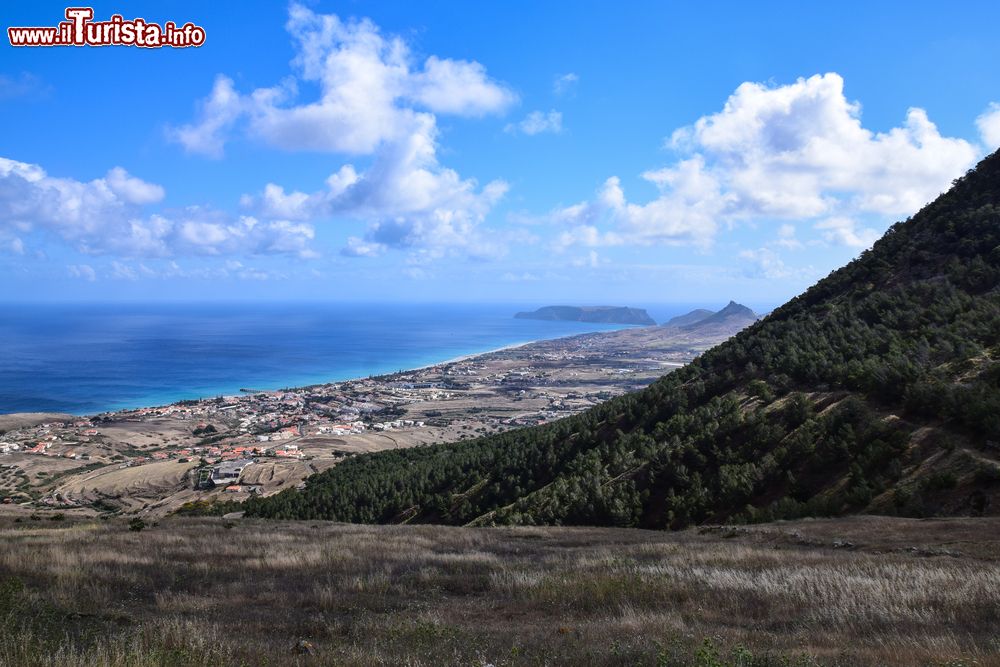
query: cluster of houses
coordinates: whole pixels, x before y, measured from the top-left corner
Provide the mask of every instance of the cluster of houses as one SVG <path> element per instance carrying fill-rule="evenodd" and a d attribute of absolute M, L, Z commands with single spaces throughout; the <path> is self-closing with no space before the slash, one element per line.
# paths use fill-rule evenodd
<path fill-rule="evenodd" d="M 402 428 L 413 428 L 411 427 L 421 428 L 425 426 L 425 421 L 416 420 L 403 419 L 372 424 L 372 430 L 383 431 Z"/>
<path fill-rule="evenodd" d="M 150 456 L 151 460 L 183 459 L 197 456 L 216 461 L 226 462 L 254 457 L 269 456 L 298 459 L 303 458 L 304 454 L 296 444 L 289 443 L 282 445 L 262 446 L 258 445 L 244 445 L 198 446 L 180 449 L 153 452 Z"/>
<path fill-rule="evenodd" d="M 300 437 L 302 433 L 299 425 L 294 424 L 283 427 L 272 433 L 268 434 L 261 434 L 256 436 L 256 440 L 259 442 L 280 441 Z"/>
<path fill-rule="evenodd" d="M 252 436 L 259 443 L 274 443 L 306 436 L 341 436 L 361 434 L 373 428 L 380 431 L 423 426 L 422 422 L 411 420 L 393 420 L 372 424 L 372 416 L 383 410 L 420 400 L 449 398 L 450 394 L 444 391 L 444 382 L 406 382 L 388 383 L 369 379 L 336 384 L 309 387 L 287 391 L 258 391 L 246 389 L 239 395 L 181 402 L 171 405 L 116 412 L 116 420 L 141 422 L 153 418 L 171 417 L 199 422 L 224 420 L 232 430 Z M 283 451 L 288 454 L 289 448 L 276 447 L 273 452 Z"/>
<path fill-rule="evenodd" d="M 0 441 L 0 455 L 11 454 L 16 452 L 74 459 L 79 458 L 89 458 L 74 451 L 62 451 L 56 454 L 49 449 L 56 445 L 74 447 L 90 441 L 93 436 L 99 435 L 98 430 L 91 427 L 91 422 L 87 420 L 80 420 L 72 423 L 54 422 L 44 423 L 38 426 L 7 434 L 4 440 Z M 73 440 L 64 440 L 51 431 L 56 429 L 62 430 L 71 429 Z M 8 439 L 17 437 L 21 440 Z"/>
<path fill-rule="evenodd" d="M 367 428 L 366 424 L 361 421 L 356 421 L 348 423 L 322 424 L 316 427 L 316 433 L 319 435 L 340 435 L 359 434 L 365 432 Z"/>

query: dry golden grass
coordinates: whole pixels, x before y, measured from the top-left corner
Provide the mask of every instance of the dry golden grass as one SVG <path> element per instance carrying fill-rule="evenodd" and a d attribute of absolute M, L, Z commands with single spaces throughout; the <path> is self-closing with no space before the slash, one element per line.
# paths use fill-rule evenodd
<path fill-rule="evenodd" d="M 42 520 L 0 524 L 0 664 L 74 665 L 303 664 L 563 664 L 736 665 L 807 664 L 1000 665 L 1000 521 L 989 519 L 923 521 L 860 518 L 667 533 L 631 530 L 554 528 L 478 529 L 417 526 L 370 527 L 313 522 L 281 523 L 174 518 L 137 533 L 122 522 L 70 524 Z M 313 652 L 299 655 L 294 648 L 303 639 Z"/>

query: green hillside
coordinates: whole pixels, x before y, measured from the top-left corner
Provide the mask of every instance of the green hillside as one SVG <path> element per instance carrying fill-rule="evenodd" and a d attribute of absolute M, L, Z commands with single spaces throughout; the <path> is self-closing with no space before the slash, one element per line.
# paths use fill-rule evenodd
<path fill-rule="evenodd" d="M 358 456 L 310 479 L 305 489 L 246 502 L 248 515 L 281 518 L 324 518 L 355 522 L 430 522 L 454 524 L 596 524 L 677 528 L 695 523 L 873 512 L 906 515 L 1000 514 L 1000 157 L 995 153 L 911 219 L 894 225 L 872 249 L 738 335 L 642 391 L 612 400 L 580 415 L 551 424 L 454 444 Z"/>

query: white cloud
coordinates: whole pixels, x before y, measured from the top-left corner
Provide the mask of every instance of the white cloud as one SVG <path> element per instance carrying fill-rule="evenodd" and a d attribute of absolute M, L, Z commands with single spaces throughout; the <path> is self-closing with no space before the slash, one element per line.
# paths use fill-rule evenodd
<path fill-rule="evenodd" d="M 379 243 L 371 243 L 355 236 L 349 237 L 345 246 L 341 251 L 342 255 L 354 257 L 374 257 L 385 253 L 386 247 Z"/>
<path fill-rule="evenodd" d="M 860 228 L 858 224 L 854 219 L 843 216 L 835 216 L 817 223 L 814 227 L 822 232 L 823 238 L 830 243 L 854 248 L 863 249 L 870 247 L 880 236 L 879 232 L 870 228 Z"/>
<path fill-rule="evenodd" d="M 315 235 L 311 225 L 283 220 L 260 221 L 247 215 L 233 220 L 231 216 L 194 206 L 167 214 L 143 212 L 142 205 L 160 200 L 164 195 L 163 188 L 129 175 L 123 168 L 113 168 L 106 177 L 87 182 L 49 176 L 41 166 L 0 158 L 0 231 L 8 234 L 38 231 L 54 234 L 80 251 L 89 254 L 111 253 L 128 256 L 171 256 L 181 254 L 219 255 L 224 254 L 289 254 L 305 257 L 314 255 L 309 246 Z"/>
<path fill-rule="evenodd" d="M 242 216 L 235 220 L 223 215 L 219 215 L 196 208 L 192 208 L 171 222 L 171 241 L 193 254 L 208 255 L 250 254 L 254 255 L 287 254 L 307 258 L 316 256 L 308 247 L 315 235 L 313 227 L 307 224 L 283 220 L 261 221 L 251 216 Z"/>
<path fill-rule="evenodd" d="M 116 234 L 106 240 L 113 243 L 121 242 L 129 226 L 129 216 L 134 210 L 133 203 L 117 194 L 116 190 L 131 197 L 152 192 L 158 187 L 128 176 L 124 170 L 114 169 L 104 178 L 84 183 L 77 180 L 49 177 L 41 166 L 0 158 L 0 225 L 26 232 L 38 227 L 54 232 L 69 241 L 85 248 L 103 243 L 105 230 L 116 227 Z"/>
<path fill-rule="evenodd" d="M 197 138 L 210 154 L 217 153 L 238 118 L 246 118 L 245 133 L 286 150 L 316 150 L 374 157 L 367 171 L 345 164 L 326 180 L 326 187 L 309 194 L 269 182 L 258 195 L 243 197 L 242 204 L 260 218 L 305 221 L 336 217 L 359 218 L 370 223 L 364 237 L 351 237 L 341 254 L 352 256 L 375 256 L 392 247 L 426 251 L 432 257 L 458 252 L 474 256 L 495 255 L 503 251 L 478 226 L 509 187 L 498 179 L 480 188 L 475 180 L 466 178 L 438 163 L 437 113 L 472 116 L 501 112 L 517 101 L 516 94 L 489 77 L 481 63 L 430 56 L 418 66 L 402 38 L 383 35 L 371 20 L 345 22 L 336 16 L 317 14 L 302 5 L 292 4 L 286 26 L 296 46 L 295 78 L 233 98 L 231 81 L 221 76 L 197 123 L 174 132 L 187 148 L 198 143 L 181 138 Z M 317 84 L 321 94 L 315 101 L 297 102 L 298 80 Z"/>
<path fill-rule="evenodd" d="M 72 265 L 67 266 L 68 273 L 72 277 L 84 280 L 90 282 L 96 281 L 96 272 L 90 265 L 84 264 Z"/>
<path fill-rule="evenodd" d="M 794 250 L 802 248 L 804 244 L 796 238 L 796 229 L 794 225 L 786 223 L 780 226 L 777 233 L 778 239 L 772 243 L 775 245 Z"/>
<path fill-rule="evenodd" d="M 744 261 L 743 275 L 750 278 L 778 279 L 799 278 L 809 275 L 809 270 L 795 269 L 788 267 L 776 252 L 768 248 L 759 248 L 755 250 L 744 250 L 739 253 L 739 258 Z"/>
<path fill-rule="evenodd" d="M 861 126 L 860 105 L 844 97 L 842 77 L 832 73 L 798 80 L 792 84 L 774 87 L 744 82 L 728 100 L 721 112 L 700 118 L 694 125 L 674 132 L 671 145 L 703 153 L 735 198 L 732 215 L 769 215 L 779 217 L 814 217 L 846 208 L 895 216 L 910 214 L 948 187 L 952 179 L 976 162 L 977 149 L 962 139 L 942 137 L 922 109 L 910 108 L 903 126 L 878 134 Z"/>
<path fill-rule="evenodd" d="M 620 204 L 608 205 L 606 190 L 595 200 L 553 213 L 556 223 L 583 217 L 591 224 L 604 212 L 608 223 L 629 243 L 711 244 L 719 229 L 744 221 L 798 219 L 859 215 L 900 216 L 911 214 L 950 186 L 951 181 L 976 163 L 978 148 L 963 139 L 943 137 L 922 109 L 910 108 L 903 125 L 879 134 L 861 126 L 860 105 L 844 97 L 842 77 L 835 73 L 818 75 L 779 87 L 745 82 L 731 95 L 720 112 L 703 117 L 672 134 L 667 145 L 686 156 L 670 167 L 645 173 L 642 177 L 660 187 L 659 197 L 645 204 L 626 203 L 616 178 L 607 181 L 620 197 Z M 823 227 L 830 241 L 861 247 L 869 244 L 874 230 L 840 227 Z M 789 235 L 778 242 L 788 246 L 794 242 Z"/>
<path fill-rule="evenodd" d="M 4 232 L 0 229 L 0 252 L 8 253 L 14 255 L 25 255 L 26 249 L 23 240 L 16 236 Z"/>
<path fill-rule="evenodd" d="M 413 74 L 411 98 L 435 112 L 471 116 L 479 116 L 504 110 L 517 101 L 517 97 L 513 92 L 489 78 L 484 67 L 480 63 L 437 58 L 431 55 L 425 62 L 423 71 Z"/>
<path fill-rule="evenodd" d="M 351 238 L 342 253 L 351 256 L 375 256 L 388 248 L 429 249 L 438 257 L 456 251 L 475 256 L 493 256 L 500 252 L 477 227 L 509 188 L 503 180 L 492 181 L 480 189 L 474 179 L 463 179 L 458 173 L 438 164 L 436 152 L 436 125 L 428 113 L 414 116 L 415 128 L 404 140 L 384 145 L 377 153 L 370 169 L 359 174 L 352 165 L 345 165 L 327 179 L 326 188 L 309 194 L 296 191 L 289 192 L 275 184 L 268 184 L 259 196 L 244 198 L 244 203 L 265 217 L 279 216 L 299 220 L 344 216 L 368 220 L 369 227 L 364 239 Z"/>
<path fill-rule="evenodd" d="M 335 15 L 318 14 L 295 2 L 291 6 L 286 27 L 296 46 L 295 77 L 271 88 L 259 88 L 245 95 L 237 93 L 230 78 L 219 76 L 210 96 L 202 105 L 198 121 L 173 130 L 170 134 L 190 151 L 216 157 L 222 154 L 223 146 L 239 118 L 247 118 L 245 131 L 250 137 L 285 150 L 327 151 L 360 155 L 373 153 L 383 143 L 402 140 L 413 130 L 415 116 L 425 112 L 477 116 L 504 111 L 518 100 L 510 89 L 489 77 L 481 63 L 430 56 L 418 67 L 407 44 L 400 37 L 384 36 L 372 21 L 343 21 Z M 320 98 L 309 102 L 297 102 L 299 80 L 319 85 Z"/>
<path fill-rule="evenodd" d="M 1000 104 L 994 102 L 989 105 L 987 110 L 976 119 L 976 123 L 983 141 L 985 142 L 987 151 L 992 152 L 1000 148 Z"/>
<path fill-rule="evenodd" d="M 118 261 L 112 261 L 110 277 L 113 279 L 120 280 L 134 281 L 138 280 L 139 275 L 135 269 L 128 265 Z"/>
<path fill-rule="evenodd" d="M 520 133 L 531 136 L 542 133 L 561 133 L 563 129 L 562 124 L 562 114 L 554 109 L 548 112 L 536 111 L 531 112 L 522 120 L 515 124 L 509 124 L 505 126 L 505 131 L 511 134 Z"/>
<path fill-rule="evenodd" d="M 581 224 L 572 227 L 558 234 L 555 240 L 554 246 L 557 251 L 561 252 L 572 246 L 597 247 L 607 247 L 621 245 L 625 242 L 623 238 L 614 232 L 603 232 L 597 227 L 593 225 Z"/>
<path fill-rule="evenodd" d="M 158 202 L 163 199 L 165 192 L 162 186 L 152 184 L 131 176 L 122 167 L 115 167 L 109 171 L 106 180 L 108 186 L 113 193 L 127 203 L 140 205 Z"/>
<path fill-rule="evenodd" d="M 570 72 L 556 77 L 553 84 L 553 92 L 557 95 L 562 95 L 572 91 L 575 87 L 579 80 L 579 78 L 577 74 Z"/>
<path fill-rule="evenodd" d="M 222 158 L 224 151 L 225 135 L 245 110 L 245 104 L 235 89 L 233 81 L 227 77 L 219 75 L 216 79 L 209 97 L 200 104 L 199 123 L 168 129 L 168 136 L 181 144 L 187 152 L 200 154 L 214 158 Z"/>
<path fill-rule="evenodd" d="M 632 203 L 627 201 L 619 180 L 616 176 L 608 179 L 593 200 L 554 211 L 553 217 L 556 221 L 573 226 L 571 231 L 560 235 L 558 245 L 564 247 L 573 243 L 584 245 L 654 244 L 707 246 L 716 234 L 719 219 L 727 202 L 727 197 L 721 192 L 717 180 L 704 169 L 704 164 L 700 156 L 677 163 L 676 167 L 644 173 L 644 179 L 656 185 L 661 193 L 659 197 L 645 204 Z M 601 233 L 596 225 L 603 222 L 613 227 L 612 231 Z"/>

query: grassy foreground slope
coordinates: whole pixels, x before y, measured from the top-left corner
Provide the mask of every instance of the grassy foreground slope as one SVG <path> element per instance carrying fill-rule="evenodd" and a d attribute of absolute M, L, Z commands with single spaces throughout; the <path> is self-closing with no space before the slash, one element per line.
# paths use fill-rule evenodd
<path fill-rule="evenodd" d="M 307 488 L 245 503 L 249 516 L 277 518 L 324 518 L 355 522 L 425 522 L 455 524 L 587 524 L 679 528 L 690 524 L 871 512 L 916 516 L 997 514 L 1000 507 L 1000 155 L 993 154 L 910 220 L 895 224 L 872 249 L 732 339 L 642 391 L 610 401 L 576 417 L 546 425 L 460 443 L 359 456 L 309 479 Z"/>
<path fill-rule="evenodd" d="M 34 667 L 349 666 L 356 665 L 461 666 L 619 665 L 659 667 L 854 667 L 891 664 L 936 667 L 1000 667 L 996 619 L 1000 611 L 1000 520 L 994 518 L 917 520 L 879 517 L 850 517 L 734 528 L 656 531 L 566 527 L 458 528 L 439 526 L 383 526 L 171 518 L 139 532 L 129 531 L 122 519 L 87 523 L 0 520 L 0 666 Z"/>

